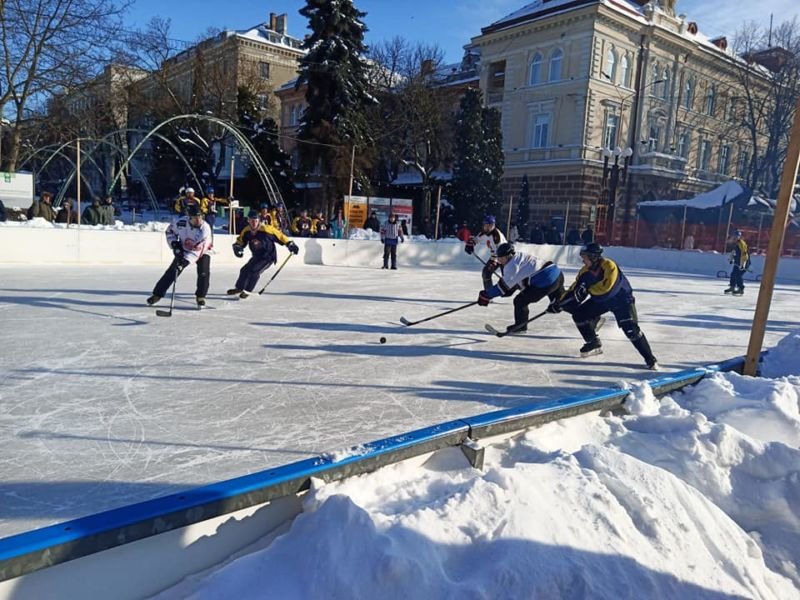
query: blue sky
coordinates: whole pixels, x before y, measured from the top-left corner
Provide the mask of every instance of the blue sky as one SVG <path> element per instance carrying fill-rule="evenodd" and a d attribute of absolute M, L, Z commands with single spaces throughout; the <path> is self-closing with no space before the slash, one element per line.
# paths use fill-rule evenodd
<path fill-rule="evenodd" d="M 356 7 L 368 14 L 365 20 L 368 27 L 367 42 L 372 43 L 399 35 L 413 41 L 436 42 L 444 51 L 448 62 L 455 62 L 461 59 L 463 45 L 480 32 L 480 28 L 526 5 L 527 0 L 355 0 Z M 171 19 L 174 37 L 192 42 L 209 27 L 244 29 L 268 20 L 269 12 L 288 13 L 289 33 L 297 37 L 303 37 L 307 23 L 297 12 L 306 3 L 302 0 L 137 0 L 128 15 L 128 26 L 140 26 L 156 15 Z M 677 0 L 677 12 L 686 14 L 688 19 L 699 22 L 701 31 L 711 36 L 727 35 L 731 40 L 743 21 L 754 20 L 760 24 L 768 25 L 770 12 L 775 13 L 776 23 L 800 14 L 797 0 L 760 0 L 757 4 L 751 0 Z"/>

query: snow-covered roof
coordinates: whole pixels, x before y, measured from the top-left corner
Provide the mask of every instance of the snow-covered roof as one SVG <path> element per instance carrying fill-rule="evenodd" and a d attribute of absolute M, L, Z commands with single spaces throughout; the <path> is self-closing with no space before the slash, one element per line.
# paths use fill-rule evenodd
<path fill-rule="evenodd" d="M 286 34 L 282 34 L 270 29 L 263 23 L 252 28 L 244 30 L 237 30 L 233 32 L 238 37 L 267 44 L 281 47 L 295 51 L 304 52 L 301 48 L 303 42 L 299 39 Z"/>
<path fill-rule="evenodd" d="M 673 208 L 684 207 L 702 210 L 712 208 L 716 208 L 735 200 L 744 192 L 744 188 L 735 181 L 731 180 L 724 183 L 711 191 L 700 194 L 691 199 L 679 200 L 662 200 L 639 202 L 639 208 L 662 207 L 668 207 Z"/>
<path fill-rule="evenodd" d="M 422 182 L 422 177 L 418 171 L 410 171 L 401 173 L 390 183 L 393 185 L 420 185 Z M 452 179 L 452 173 L 448 171 L 433 171 L 431 174 L 431 179 L 435 179 L 444 181 L 448 181 Z"/>

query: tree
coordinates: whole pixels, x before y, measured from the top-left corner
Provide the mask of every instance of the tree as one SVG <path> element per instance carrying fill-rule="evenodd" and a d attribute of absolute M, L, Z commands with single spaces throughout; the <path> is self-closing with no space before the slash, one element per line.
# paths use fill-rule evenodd
<path fill-rule="evenodd" d="M 481 94 L 480 89 L 468 89 L 462 100 L 455 124 L 455 155 L 451 196 L 454 203 L 459 220 L 474 224 L 479 223 L 484 215 L 491 214 L 498 216 L 502 203 L 502 192 L 501 185 L 503 170 L 502 136 L 500 129 L 500 115 L 496 109 L 482 107 Z"/>
<path fill-rule="evenodd" d="M 752 152 L 749 163 L 746 167 L 746 182 L 751 189 L 758 189 L 770 197 L 776 197 L 788 148 L 788 139 L 797 102 L 800 97 L 800 25 L 795 17 L 769 32 L 754 23 L 746 24 L 737 35 L 735 45 L 737 52 L 748 64 L 738 70 L 738 86 L 741 96 L 737 112 L 742 124 L 747 130 Z"/>
<path fill-rule="evenodd" d="M 131 3 L 127 0 L 110 1 L 104 0 L 3 0 L 0 4 L 0 44 L 3 49 L 0 58 L 0 116 L 11 120 L 10 134 L 4 148 L 4 161 L 9 170 L 15 170 L 20 151 L 22 128 L 35 104 L 44 105 L 46 100 L 55 94 L 82 86 L 98 74 L 98 65 L 103 66 L 114 52 L 122 23 L 122 13 Z"/>
<path fill-rule="evenodd" d="M 523 175 L 520 194 L 517 204 L 516 218 L 515 220 L 520 239 L 526 241 L 530 241 L 530 227 L 529 223 L 530 215 L 530 204 L 529 183 L 527 174 Z"/>
<path fill-rule="evenodd" d="M 325 186 L 329 195 L 338 196 L 347 189 L 345 184 L 349 177 L 351 149 L 356 146 L 361 159 L 372 145 L 365 110 L 376 102 L 370 91 L 364 55 L 367 49 L 363 42 L 366 29 L 362 19 L 366 15 L 354 7 L 352 0 L 309 0 L 299 13 L 308 18 L 311 33 L 302 45 L 307 52 L 300 65 L 297 87 L 306 86 L 306 105 L 298 134 L 301 139 L 315 144 L 301 144 L 301 157 L 306 168 L 319 164 L 326 179 Z"/>

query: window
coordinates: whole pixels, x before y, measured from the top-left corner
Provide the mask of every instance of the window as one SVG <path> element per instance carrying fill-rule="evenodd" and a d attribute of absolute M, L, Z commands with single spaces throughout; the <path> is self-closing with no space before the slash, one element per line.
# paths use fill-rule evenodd
<path fill-rule="evenodd" d="M 695 81 L 693 77 L 687 77 L 685 82 L 684 91 L 683 104 L 684 108 L 688 109 L 692 109 L 693 104 L 694 100 L 695 86 Z"/>
<path fill-rule="evenodd" d="M 660 78 L 660 69 L 657 63 L 652 68 L 651 74 L 650 85 L 650 90 L 649 92 L 651 96 L 661 96 L 660 92 L 659 87 L 662 84 L 656 83 Z"/>
<path fill-rule="evenodd" d="M 649 129 L 648 150 L 650 152 L 657 152 L 659 149 L 659 144 L 661 132 L 661 127 L 657 124 L 652 124 Z"/>
<path fill-rule="evenodd" d="M 670 93 L 670 80 L 671 80 L 669 68 L 664 68 L 661 79 L 664 81 L 660 85 L 662 86 L 662 90 L 661 97 L 667 100 Z"/>
<path fill-rule="evenodd" d="M 739 178 L 746 179 L 750 166 L 750 159 L 749 152 L 744 149 L 740 149 L 738 162 L 737 167 L 737 174 Z"/>
<path fill-rule="evenodd" d="M 626 87 L 630 87 L 630 65 L 629 60 L 627 55 L 623 55 L 620 61 L 620 85 Z"/>
<path fill-rule="evenodd" d="M 730 155 L 731 149 L 730 145 L 721 145 L 718 166 L 718 173 L 725 175 L 727 175 L 729 169 L 730 163 Z"/>
<path fill-rule="evenodd" d="M 270 79 L 270 64 L 266 62 L 259 62 L 259 71 L 261 79 Z"/>
<path fill-rule="evenodd" d="M 534 120 L 532 148 L 545 148 L 548 144 L 549 125 L 550 119 L 549 115 L 537 115 Z"/>
<path fill-rule="evenodd" d="M 711 156 L 711 152 L 712 146 L 710 140 L 702 140 L 700 144 L 700 151 L 698 159 L 698 167 L 700 170 L 707 171 L 709 168 Z"/>
<path fill-rule="evenodd" d="M 735 122 L 736 118 L 737 108 L 737 97 L 729 97 L 726 105 L 725 116 L 725 120 L 729 122 Z"/>
<path fill-rule="evenodd" d="M 530 77 L 529 81 L 530 85 L 536 85 L 542 82 L 541 74 L 542 62 L 542 55 L 537 52 L 533 57 L 531 61 L 530 68 Z"/>
<path fill-rule="evenodd" d="M 549 69 L 549 81 L 556 81 L 561 79 L 562 61 L 563 53 L 560 49 L 556 49 L 551 56 L 550 60 Z"/>
<path fill-rule="evenodd" d="M 604 135 L 604 147 L 613 149 L 618 143 L 619 116 L 614 114 L 607 114 L 606 125 Z"/>
<path fill-rule="evenodd" d="M 677 152 L 678 156 L 684 158 L 688 158 L 690 147 L 691 140 L 689 132 L 685 131 L 680 134 L 678 139 L 678 143 Z"/>
<path fill-rule="evenodd" d="M 714 114 L 716 95 L 715 85 L 709 85 L 705 99 L 704 106 L 704 111 L 706 115 L 713 116 Z"/>
<path fill-rule="evenodd" d="M 257 97 L 259 108 L 264 109 L 268 108 L 269 101 L 268 98 L 267 94 L 258 94 Z"/>
<path fill-rule="evenodd" d="M 616 67 L 616 57 L 613 49 L 609 49 L 606 56 L 606 68 L 605 73 L 608 77 L 612 83 L 616 83 Z"/>

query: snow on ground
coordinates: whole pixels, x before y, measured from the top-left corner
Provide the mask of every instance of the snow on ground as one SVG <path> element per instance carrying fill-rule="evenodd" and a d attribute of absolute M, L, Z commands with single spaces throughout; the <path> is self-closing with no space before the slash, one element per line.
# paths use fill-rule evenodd
<path fill-rule="evenodd" d="M 468 467 L 458 448 L 435 453 L 422 468 L 403 462 L 366 475 L 328 484 L 317 481 L 305 498 L 303 511 L 286 530 L 272 535 L 224 565 L 190 578 L 156 597 L 160 600 L 179 598 L 487 598 L 800 598 L 800 523 L 799 378 L 761 379 L 719 373 L 674 396 L 657 400 L 646 383 L 635 386 L 627 403 L 629 415 L 600 417 L 597 413 L 548 424 L 487 448 L 484 473 Z M 800 368 L 796 351 L 797 331 L 773 351 L 771 361 Z"/>

